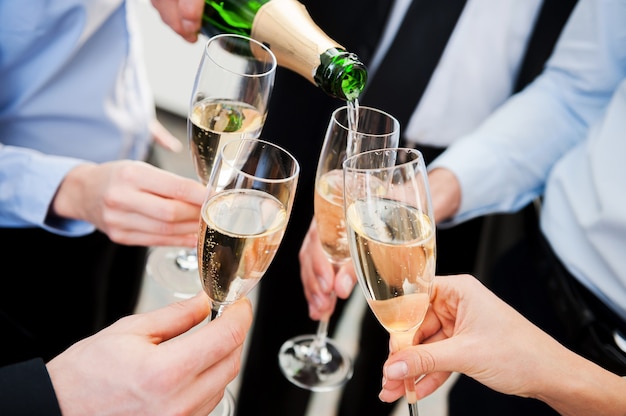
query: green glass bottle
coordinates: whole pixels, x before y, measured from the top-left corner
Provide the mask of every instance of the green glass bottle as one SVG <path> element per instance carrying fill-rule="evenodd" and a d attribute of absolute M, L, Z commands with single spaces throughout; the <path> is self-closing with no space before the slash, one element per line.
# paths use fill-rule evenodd
<path fill-rule="evenodd" d="M 312 19 L 306 10 L 305 6 L 296 0 L 205 0 L 202 32 L 209 37 L 219 33 L 234 33 L 251 37 L 267 45 L 276 56 L 278 64 L 303 76 L 331 96 L 348 101 L 356 100 L 364 88 L 367 80 L 367 70 L 356 54 L 349 52 L 323 32 Z"/>

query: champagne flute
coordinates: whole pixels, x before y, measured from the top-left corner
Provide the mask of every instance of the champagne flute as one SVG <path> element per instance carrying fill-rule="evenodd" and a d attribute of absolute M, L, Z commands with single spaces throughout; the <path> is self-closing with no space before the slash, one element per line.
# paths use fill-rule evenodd
<path fill-rule="evenodd" d="M 323 250 L 337 273 L 340 266 L 351 259 L 346 235 L 343 201 L 343 178 L 342 163 L 349 155 L 363 151 L 388 147 L 397 147 L 399 139 L 399 122 L 392 116 L 375 108 L 356 106 L 343 106 L 334 111 L 329 123 L 320 155 L 316 173 L 314 203 L 315 220 Z M 314 391 L 328 391 L 339 387 L 351 378 L 353 371 L 352 360 L 327 334 L 331 311 L 320 320 L 316 334 L 301 335 L 288 340 L 282 346 L 279 352 L 279 365 L 285 377 L 297 386 Z"/>
<path fill-rule="evenodd" d="M 275 256 L 285 231 L 292 207 L 299 175 L 299 164 L 293 156 L 278 146 L 259 139 L 241 139 L 227 143 L 223 146 L 207 185 L 207 192 L 201 212 L 201 219 L 198 243 L 198 264 L 202 286 L 211 301 L 211 319 L 218 317 L 224 308 L 247 294 L 260 280 Z"/>
<path fill-rule="evenodd" d="M 392 352 L 413 345 L 415 333 L 424 319 L 430 303 L 430 296 L 434 279 L 436 258 L 435 227 L 425 163 L 421 154 L 418 150 L 398 148 L 370 151 L 352 156 L 344 162 L 344 183 L 345 211 L 350 249 L 358 280 L 370 308 L 384 328 L 390 333 L 390 347 Z M 411 416 L 417 416 L 418 412 L 414 378 L 407 378 L 404 383 Z"/>
<path fill-rule="evenodd" d="M 278 146 L 259 139 L 241 139 L 228 142 L 221 149 L 207 183 L 207 191 L 201 211 L 199 238 L 197 247 L 200 281 L 211 302 L 211 320 L 218 318 L 227 306 L 244 296 L 257 285 L 274 258 L 284 234 L 291 212 L 299 175 L 299 164 L 293 156 Z M 222 401 L 219 406 L 235 407 L 229 397 L 228 402 Z"/>
<path fill-rule="evenodd" d="M 232 140 L 245 137 L 258 138 L 266 118 L 270 95 L 273 87 L 276 67 L 276 58 L 266 46 L 248 37 L 227 34 L 215 36 L 208 40 L 198 68 L 191 97 L 188 120 L 188 140 L 196 173 L 200 181 L 206 185 L 218 152 L 223 144 Z M 198 278 L 196 250 L 187 248 L 157 247 L 152 250 L 147 263 L 147 270 L 150 275 L 177 297 L 184 298 L 190 297 L 201 290 Z"/>

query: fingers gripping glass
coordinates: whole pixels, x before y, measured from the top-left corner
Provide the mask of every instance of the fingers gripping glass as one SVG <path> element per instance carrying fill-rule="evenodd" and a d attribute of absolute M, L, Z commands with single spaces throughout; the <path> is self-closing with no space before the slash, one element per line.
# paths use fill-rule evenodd
<path fill-rule="evenodd" d="M 351 157 L 344 162 L 344 180 L 345 212 L 351 256 L 360 286 L 370 308 L 381 324 L 390 334 L 392 351 L 396 351 L 413 345 L 415 333 L 424 319 L 430 303 L 430 297 L 435 274 L 436 251 L 435 226 L 424 159 L 418 150 L 399 148 L 366 152 Z M 406 398 L 409 404 L 410 415 L 417 416 L 417 400 L 415 392 L 415 378 L 405 379 Z"/>

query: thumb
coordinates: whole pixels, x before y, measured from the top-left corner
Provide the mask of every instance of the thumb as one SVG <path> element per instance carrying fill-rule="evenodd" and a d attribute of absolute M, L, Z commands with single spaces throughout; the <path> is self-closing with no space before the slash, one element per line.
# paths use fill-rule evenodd
<path fill-rule="evenodd" d="M 194 297 L 169 304 L 164 307 L 148 312 L 123 318 L 120 322 L 120 324 L 126 325 L 126 329 L 130 325 L 135 333 L 139 331 L 150 337 L 157 344 L 166 341 L 179 335 L 186 332 L 203 321 L 207 317 L 210 310 L 208 299 L 205 293 L 201 292 Z"/>
<path fill-rule="evenodd" d="M 383 373 L 388 380 L 400 380 L 410 377 L 420 377 L 425 374 L 436 372 L 444 372 L 461 371 L 466 367 L 468 355 L 463 353 L 463 348 L 461 347 L 459 337 L 454 337 L 431 343 L 418 345 L 403 349 L 391 355 L 385 363 L 383 369 Z"/>
<path fill-rule="evenodd" d="M 392 402 L 405 395 L 404 379 L 409 378 L 419 380 L 416 385 L 416 392 L 419 399 L 426 397 L 443 385 L 453 371 L 462 368 L 461 362 L 463 355 L 459 353 L 459 348 L 451 338 L 429 344 L 422 344 L 404 349 L 393 354 L 385 363 L 383 369 L 383 386 L 379 396 L 382 401 Z"/>
<path fill-rule="evenodd" d="M 356 283 L 356 274 L 351 260 L 342 265 L 336 274 L 335 291 L 338 297 L 343 299 L 347 299 L 350 295 Z"/>

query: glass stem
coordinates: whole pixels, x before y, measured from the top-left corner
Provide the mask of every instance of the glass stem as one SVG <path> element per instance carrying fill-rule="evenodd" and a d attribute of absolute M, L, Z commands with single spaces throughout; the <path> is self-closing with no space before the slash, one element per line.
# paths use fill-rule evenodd
<path fill-rule="evenodd" d="M 319 321 L 315 339 L 312 345 L 313 353 L 318 356 L 320 351 L 326 344 L 326 339 L 328 334 L 328 330 L 329 320 L 327 319 L 323 319 Z"/>
<path fill-rule="evenodd" d="M 408 378 L 404 380 L 405 388 L 405 396 L 408 402 L 410 416 L 418 416 L 418 412 L 417 403 L 418 403 L 415 390 L 415 384 L 416 378 Z"/>
<path fill-rule="evenodd" d="M 328 336 L 328 329 L 330 318 L 334 310 L 336 302 L 336 295 L 333 290 L 330 295 L 332 306 L 330 310 L 319 322 L 315 338 L 311 345 L 310 357 L 319 362 L 323 363 L 328 357 L 325 358 L 323 353 L 326 346 L 326 340 Z M 333 264 L 334 273 L 336 274 L 340 268 L 340 264 Z"/>
<path fill-rule="evenodd" d="M 198 269 L 197 250 L 196 248 L 192 249 L 185 249 L 180 251 L 177 255 L 175 259 L 176 264 L 178 268 L 184 271 L 193 271 Z"/>
<path fill-rule="evenodd" d="M 216 309 L 213 305 L 211 308 L 211 315 L 209 319 L 209 322 L 221 316 L 225 306 L 224 304 L 220 304 Z"/>
<path fill-rule="evenodd" d="M 325 356 L 324 351 L 326 347 L 326 340 L 328 336 L 328 329 L 330 317 L 334 308 L 334 304 L 336 300 L 336 296 L 333 290 L 331 294 L 331 299 L 333 304 L 332 310 L 322 319 L 319 322 L 315 338 L 311 345 L 311 349 L 310 353 L 314 360 L 324 363 L 331 358 Z"/>
<path fill-rule="evenodd" d="M 413 345 L 416 329 L 415 330 L 404 332 L 394 332 L 390 333 L 391 338 L 390 341 L 391 351 L 395 352 Z M 411 377 L 404 379 L 405 392 L 405 396 L 408 403 L 410 416 L 418 416 L 418 411 L 417 404 L 418 402 L 415 390 L 416 377 Z"/>

